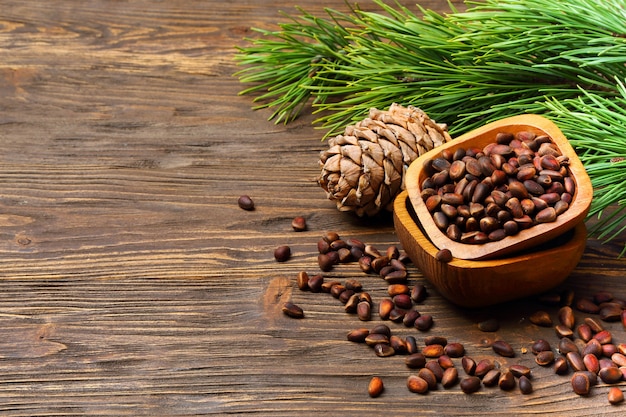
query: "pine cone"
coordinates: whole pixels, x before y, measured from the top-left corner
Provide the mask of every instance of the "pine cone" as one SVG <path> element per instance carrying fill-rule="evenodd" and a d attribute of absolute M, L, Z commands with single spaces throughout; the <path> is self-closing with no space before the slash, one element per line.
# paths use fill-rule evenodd
<path fill-rule="evenodd" d="M 410 163 L 423 153 L 450 140 L 446 125 L 437 123 L 431 119 L 421 110 L 412 106 L 406 107 L 393 103 L 387 112 L 372 108 L 367 118 L 345 128 L 344 133 L 328 140 L 329 149 L 320 154 L 321 175 L 318 182 L 327 193 L 329 199 L 335 201 L 340 211 L 354 211 L 359 216 L 373 216 L 383 209 L 391 211 L 394 198 L 404 187 L 404 175 Z"/>

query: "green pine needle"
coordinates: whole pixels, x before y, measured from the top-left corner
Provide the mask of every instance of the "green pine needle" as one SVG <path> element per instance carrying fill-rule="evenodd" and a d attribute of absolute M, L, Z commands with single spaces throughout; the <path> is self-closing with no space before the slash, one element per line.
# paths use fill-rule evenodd
<path fill-rule="evenodd" d="M 343 132 L 347 125 L 365 117 L 371 107 L 383 109 L 395 102 L 420 107 L 436 120 L 448 124 L 452 135 L 459 135 L 492 121 L 523 113 L 542 114 L 555 121 L 572 143 L 592 180 L 594 195 L 590 215 L 599 218 L 592 232 L 609 242 L 626 229 L 626 175 L 622 174 L 626 155 L 626 0 L 466 0 L 467 10 L 462 13 L 452 7 L 449 13 L 441 14 L 417 6 L 419 15 L 400 5 L 390 6 L 379 0 L 374 0 L 381 12 L 365 12 L 353 6 L 347 14 L 326 8 L 327 18 L 317 18 L 301 9 L 298 17 L 287 16 L 291 22 L 279 25 L 279 31 L 259 31 L 261 37 L 249 40 L 252 45 L 239 48 L 236 58 L 245 68 L 237 73 L 243 83 L 254 83 L 241 94 L 256 94 L 257 108 L 269 107 L 275 110 L 270 118 L 287 123 L 299 115 L 310 101 L 318 118 L 314 123 L 327 130 L 325 137 Z"/>

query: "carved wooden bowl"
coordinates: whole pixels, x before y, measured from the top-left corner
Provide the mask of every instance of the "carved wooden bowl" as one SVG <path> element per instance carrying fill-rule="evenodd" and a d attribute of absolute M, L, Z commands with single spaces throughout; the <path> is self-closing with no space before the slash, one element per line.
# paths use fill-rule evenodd
<path fill-rule="evenodd" d="M 589 210 L 593 192 L 590 180 L 581 162 L 572 147 L 557 126 L 546 118 L 536 115 L 522 115 L 503 119 L 486 125 L 459 137 L 422 155 L 409 166 L 405 178 L 406 189 L 411 203 L 421 226 L 431 243 L 438 249 L 450 249 L 454 258 L 470 260 L 490 259 L 512 254 L 542 244 L 555 238 L 575 227 L 584 220 Z M 540 223 L 501 240 L 478 244 L 469 244 L 450 239 L 435 223 L 421 195 L 421 187 L 428 174 L 425 168 L 425 163 L 441 156 L 443 149 L 452 152 L 458 149 L 482 148 L 495 141 L 496 133 L 507 132 L 515 134 L 522 131 L 528 131 L 536 134 L 549 136 L 562 155 L 569 157 L 569 175 L 575 182 L 575 192 L 567 210 L 558 216 L 554 222 Z M 537 270 L 536 266 L 531 266 L 532 270 Z"/>
<path fill-rule="evenodd" d="M 455 258 L 449 263 L 439 262 L 435 257 L 439 250 L 426 236 L 408 198 L 408 194 L 405 190 L 394 201 L 394 224 L 399 240 L 407 254 L 429 282 L 446 298 L 453 303 L 465 307 L 483 307 L 548 291 L 563 282 L 574 269 L 580 260 L 585 249 L 587 237 L 586 228 L 582 220 L 573 227 L 548 241 L 512 255 L 489 260 L 467 260 Z"/>

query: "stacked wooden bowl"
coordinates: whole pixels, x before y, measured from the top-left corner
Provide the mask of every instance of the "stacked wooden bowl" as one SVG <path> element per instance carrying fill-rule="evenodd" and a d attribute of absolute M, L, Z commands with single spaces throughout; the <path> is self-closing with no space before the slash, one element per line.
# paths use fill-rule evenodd
<path fill-rule="evenodd" d="M 579 262 L 585 248 L 587 237 L 584 221 L 590 207 L 593 190 L 589 177 L 574 150 L 557 126 L 546 118 L 535 115 L 523 115 L 504 119 L 484 126 L 457 138 L 423 155 L 411 164 L 405 176 L 405 191 L 396 198 L 394 206 L 394 223 L 399 239 L 408 255 L 431 283 L 445 297 L 457 305 L 468 307 L 486 306 L 547 291 L 563 282 Z M 537 135 L 547 135 L 562 154 L 568 158 L 569 175 L 575 182 L 575 192 L 567 210 L 558 216 L 555 221 L 537 224 L 501 240 L 479 244 L 470 244 L 452 240 L 434 223 L 432 215 L 424 203 L 421 186 L 429 174 L 425 168 L 428 162 L 441 156 L 444 151 L 450 154 L 459 149 L 482 148 L 493 142 L 498 132 L 531 132 Z M 449 262 L 437 261 L 436 254 L 443 249 L 449 250 L 454 258 Z"/>

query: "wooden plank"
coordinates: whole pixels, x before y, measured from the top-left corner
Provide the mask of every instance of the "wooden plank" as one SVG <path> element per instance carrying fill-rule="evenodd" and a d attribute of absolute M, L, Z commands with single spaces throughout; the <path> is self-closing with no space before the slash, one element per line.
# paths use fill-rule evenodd
<path fill-rule="evenodd" d="M 354 415 L 358 413 L 404 415 L 531 415 L 621 415 L 624 409 L 608 405 L 605 386 L 597 386 L 588 399 L 573 395 L 567 378 L 534 366 L 531 353 L 500 360 L 503 367 L 518 361 L 533 366 L 535 392 L 529 396 L 487 388 L 469 397 L 456 388 L 419 396 L 406 391 L 407 372 L 401 356 L 377 359 L 367 347 L 346 341 L 348 330 L 364 325 L 327 294 L 303 293 L 294 287 L 294 278 L 301 269 L 316 273 L 316 242 L 327 229 L 385 248 L 398 242 L 389 216 L 369 221 L 338 212 L 316 183 L 318 153 L 325 148 L 309 114 L 286 126 L 268 122 L 269 111 L 252 111 L 250 98 L 236 96 L 242 86 L 232 75 L 237 69 L 231 54 L 253 26 L 275 28 L 279 9 L 291 9 L 285 2 L 264 0 L 252 2 L 182 1 L 0 1 L 0 248 L 0 413 L 7 416 L 96 415 Z M 545 306 L 531 299 L 473 312 L 453 307 L 433 291 L 420 309 L 436 317 L 432 333 L 460 341 L 475 358 L 493 356 L 487 341 L 503 337 L 519 352 L 539 336 L 554 341 L 554 330 L 528 324 L 529 314 Z M 620 245 L 591 241 L 579 267 L 565 285 L 582 295 L 608 289 L 625 298 L 624 260 L 616 258 Z M 375 299 L 384 298 L 387 288 L 379 276 L 363 274 L 355 264 L 341 266 L 327 274 L 328 279 L 359 278 Z M 291 299 L 305 309 L 306 319 L 292 320 L 280 313 L 281 302 Z M 371 375 L 383 376 L 387 389 L 379 399 L 370 399 L 365 391 Z M 298 4 L 321 15 L 325 6 L 346 10 L 344 2 L 325 0 Z M 495 316 L 502 322 L 499 332 L 483 334 L 475 326 L 478 321 Z M 275 246 L 289 244 L 295 255 L 286 263 L 276 263 L 271 255 Z M 246 193 L 254 199 L 257 209 L 249 213 L 237 208 L 237 196 Z M 296 214 L 306 216 L 310 230 L 296 234 L 289 225 Z M 610 323 L 619 341 L 626 342 L 621 323 Z M 396 334 L 425 336 L 413 330 L 394 325 Z M 430 0 L 421 4 L 444 11 L 445 1 Z M 413 265 L 409 270 L 411 283 L 424 281 Z M 376 11 L 371 2 L 360 5 Z"/>

